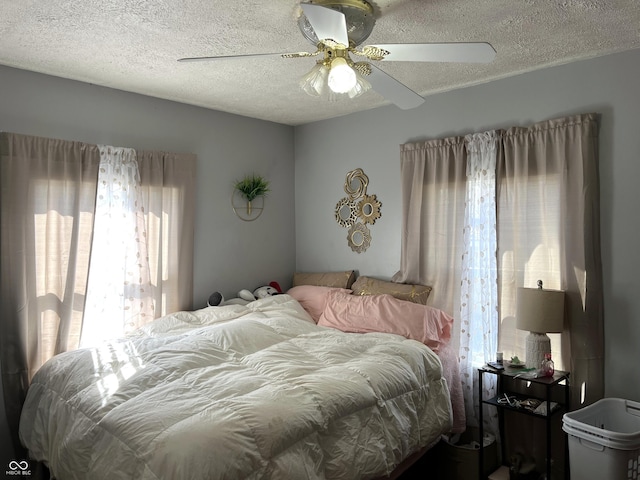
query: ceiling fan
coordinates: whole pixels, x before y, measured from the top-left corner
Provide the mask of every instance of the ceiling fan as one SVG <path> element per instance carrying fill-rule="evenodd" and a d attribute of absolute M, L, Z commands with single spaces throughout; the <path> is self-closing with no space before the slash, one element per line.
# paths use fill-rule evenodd
<path fill-rule="evenodd" d="M 309 3 L 300 3 L 302 13 L 297 22 L 302 33 L 317 49 L 313 52 L 276 53 L 180 58 L 179 62 L 207 61 L 242 57 L 279 56 L 285 58 L 298 58 L 320 56 L 315 65 L 301 80 L 300 85 L 306 93 L 315 96 L 322 96 L 332 100 L 344 97 L 354 98 L 372 88 L 401 109 L 411 109 L 425 102 L 422 97 L 376 66 L 372 62 L 408 61 L 415 62 L 445 62 L 490 63 L 497 54 L 490 44 L 482 42 L 472 43 L 381 44 L 360 46 L 370 35 L 375 24 L 373 7 L 365 0 L 309 0 Z M 364 57 L 363 61 L 354 61 L 352 57 Z"/>

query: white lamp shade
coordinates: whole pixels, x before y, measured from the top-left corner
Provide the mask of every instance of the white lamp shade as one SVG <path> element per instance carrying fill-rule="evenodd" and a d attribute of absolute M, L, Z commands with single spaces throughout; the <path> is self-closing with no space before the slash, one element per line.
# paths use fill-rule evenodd
<path fill-rule="evenodd" d="M 516 328 L 522 330 L 538 333 L 561 333 L 563 330 L 564 318 L 564 291 L 524 288 L 518 288 L 516 300 Z"/>

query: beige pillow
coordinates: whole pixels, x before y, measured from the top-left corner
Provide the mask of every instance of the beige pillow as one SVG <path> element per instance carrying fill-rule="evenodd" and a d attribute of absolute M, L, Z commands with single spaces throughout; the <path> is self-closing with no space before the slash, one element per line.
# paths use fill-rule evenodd
<path fill-rule="evenodd" d="M 428 297 L 433 287 L 414 284 L 406 284 L 387 281 L 376 279 L 371 277 L 361 276 L 355 281 L 351 287 L 354 295 L 364 295 L 389 294 L 396 298 L 426 305 Z"/>
<path fill-rule="evenodd" d="M 305 272 L 295 272 L 293 278 L 293 286 L 306 285 L 333 287 L 349 289 L 355 280 L 355 271 L 349 270 L 350 271 L 338 272 L 319 272 L 315 273 Z"/>

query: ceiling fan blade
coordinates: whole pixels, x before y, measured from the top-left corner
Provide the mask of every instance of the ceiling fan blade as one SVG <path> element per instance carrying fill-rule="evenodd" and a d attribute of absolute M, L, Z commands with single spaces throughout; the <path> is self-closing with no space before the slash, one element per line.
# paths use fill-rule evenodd
<path fill-rule="evenodd" d="M 371 46 L 391 52 L 384 57 L 384 61 L 442 62 L 481 63 L 489 63 L 495 58 L 496 52 L 489 43 L 480 42 L 476 43 L 437 43 L 415 44 L 377 44 Z"/>
<path fill-rule="evenodd" d="M 218 56 L 211 56 L 183 58 L 178 59 L 179 62 L 189 62 L 208 61 L 226 59 L 232 59 L 252 57 L 256 57 L 279 56 L 292 55 L 294 54 L 272 53 L 265 53 L 261 54 L 250 54 L 240 55 Z"/>
<path fill-rule="evenodd" d="M 341 12 L 328 8 L 317 5 L 302 3 L 301 7 L 310 24 L 315 32 L 318 39 L 321 43 L 325 40 L 332 40 L 347 47 L 349 46 L 349 40 L 347 31 L 345 15 Z"/>
<path fill-rule="evenodd" d="M 375 66 L 371 64 L 371 73 L 365 77 L 373 89 L 400 108 L 405 110 L 417 107 L 426 100 L 397 80 Z"/>

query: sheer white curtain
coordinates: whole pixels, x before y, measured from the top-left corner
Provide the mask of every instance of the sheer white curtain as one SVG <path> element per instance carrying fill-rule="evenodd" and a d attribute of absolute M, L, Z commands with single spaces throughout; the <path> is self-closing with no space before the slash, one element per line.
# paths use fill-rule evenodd
<path fill-rule="evenodd" d="M 87 346 L 108 338 L 119 337 L 158 317 L 168 313 L 189 308 L 192 302 L 193 280 L 193 243 L 195 219 L 195 201 L 194 192 L 196 155 L 151 151 L 137 151 L 125 148 L 100 146 L 101 159 L 90 272 L 82 335 L 82 345 Z"/>
<path fill-rule="evenodd" d="M 488 361 L 495 359 L 498 342 L 497 247 L 496 220 L 496 164 L 499 134 L 495 131 L 465 136 L 467 155 L 465 218 L 462 239 L 464 250 L 462 255 L 460 315 L 461 324 L 459 353 L 461 374 L 464 393 L 467 423 L 473 426 L 478 426 L 476 413 L 480 407 L 478 384 L 478 369 Z M 483 386 L 483 398 L 490 398 L 495 395 L 496 385 L 494 376 L 487 376 Z M 486 425 L 496 433 L 497 421 L 489 415 L 485 415 Z"/>
<path fill-rule="evenodd" d="M 100 163 L 90 267 L 81 341 L 83 347 L 94 345 L 106 339 L 120 337 L 153 320 L 155 308 L 153 290 L 150 280 L 149 260 L 147 249 L 147 233 L 138 166 L 135 149 L 100 146 Z"/>

